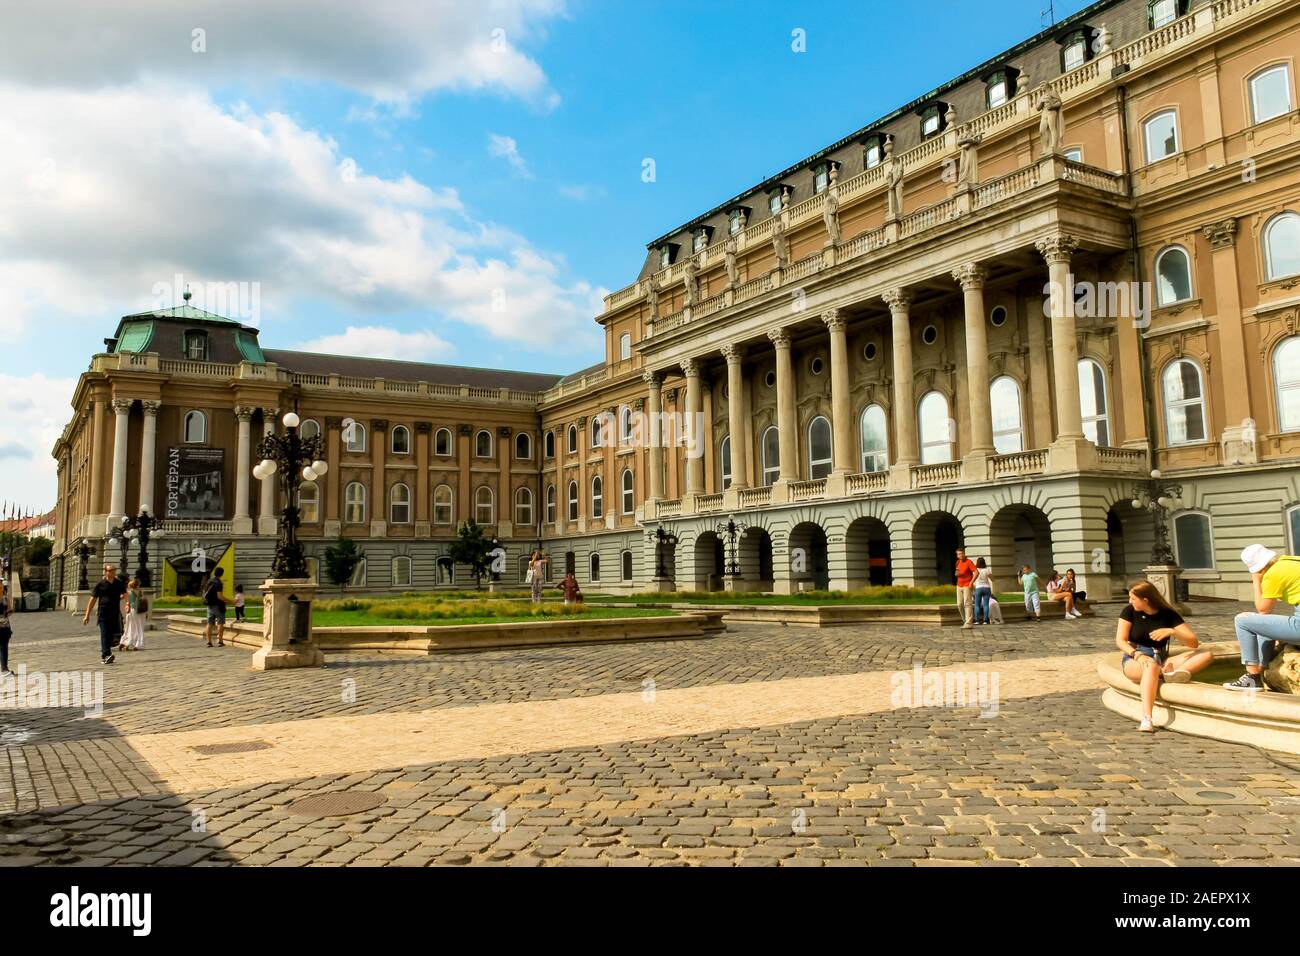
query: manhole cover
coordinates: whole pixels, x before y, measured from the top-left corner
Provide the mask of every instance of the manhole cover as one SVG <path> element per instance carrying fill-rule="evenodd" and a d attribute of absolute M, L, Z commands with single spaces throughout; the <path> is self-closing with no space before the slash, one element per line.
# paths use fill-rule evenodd
<path fill-rule="evenodd" d="M 295 815 L 317 817 L 342 816 L 364 812 L 375 809 L 386 802 L 386 798 L 379 793 L 367 792 L 339 792 L 312 795 L 296 801 L 288 806 L 289 812 Z"/>
<path fill-rule="evenodd" d="M 1243 788 L 1231 787 L 1215 788 L 1203 787 L 1171 788 L 1170 793 L 1188 805 L 1222 805 L 1228 803 L 1251 806 L 1265 805 L 1266 801 Z"/>
<path fill-rule="evenodd" d="M 220 744 L 198 745 L 189 748 L 196 752 L 205 755 L 215 755 L 252 752 L 271 748 L 271 744 L 261 741 L 245 741 Z"/>
<path fill-rule="evenodd" d="M 1202 799 L 1211 800 L 1230 800 L 1234 799 L 1234 794 L 1223 791 L 1211 790 L 1199 790 L 1196 795 Z"/>

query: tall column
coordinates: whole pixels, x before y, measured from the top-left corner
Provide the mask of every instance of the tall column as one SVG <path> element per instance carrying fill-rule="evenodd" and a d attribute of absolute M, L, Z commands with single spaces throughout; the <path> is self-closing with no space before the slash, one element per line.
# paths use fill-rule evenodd
<path fill-rule="evenodd" d="M 893 385 L 893 412 L 895 436 L 895 464 L 909 467 L 919 462 L 916 415 L 913 398 L 914 379 L 910 317 L 911 292 L 905 288 L 886 291 L 882 296 L 891 313 L 892 325 Z"/>
<path fill-rule="evenodd" d="M 129 434 L 129 416 L 133 401 L 115 398 L 111 403 L 115 416 L 115 427 L 109 519 L 110 525 L 119 523 L 126 517 L 126 496 L 127 462 Z"/>
<path fill-rule="evenodd" d="M 984 307 L 984 289 L 988 270 L 976 263 L 970 263 L 953 271 L 952 275 L 963 290 L 965 310 L 966 372 L 970 417 L 970 456 L 986 456 L 994 453 L 991 413 L 987 331 Z"/>
<path fill-rule="evenodd" d="M 1246 345 L 1243 330 L 1240 287 L 1241 278 L 1235 247 L 1238 222 L 1234 217 L 1203 226 L 1202 232 L 1211 245 L 1215 284 L 1215 303 L 1223 379 L 1230 386 L 1225 388 L 1221 436 L 1222 461 L 1227 464 L 1255 464 L 1258 458 L 1251 390 L 1252 378 L 1248 370 Z"/>
<path fill-rule="evenodd" d="M 686 433 L 688 437 L 686 469 L 686 495 L 698 495 L 703 493 L 703 462 L 700 445 L 702 438 L 700 423 L 701 412 L 699 366 L 696 359 L 682 359 L 681 366 L 686 378 Z"/>
<path fill-rule="evenodd" d="M 784 484 L 798 480 L 798 434 L 795 380 L 793 370 L 790 333 L 784 329 L 769 331 L 768 336 L 775 348 L 778 428 L 779 444 L 779 481 Z"/>
<path fill-rule="evenodd" d="M 664 496 L 664 459 L 662 417 L 662 373 L 646 370 L 642 377 L 648 388 L 647 414 L 648 418 L 646 433 L 649 463 L 648 499 L 655 501 L 662 500 Z"/>
<path fill-rule="evenodd" d="M 375 419 L 371 421 L 371 433 L 372 475 L 370 499 L 370 533 L 372 537 L 383 537 L 387 535 L 388 495 L 386 476 L 386 460 L 389 424 L 387 420 Z"/>
<path fill-rule="evenodd" d="M 1056 396 L 1057 441 L 1078 441 L 1083 439 L 1078 370 L 1078 360 L 1075 319 L 1073 309 L 1073 278 L 1070 266 L 1072 254 L 1077 247 L 1077 240 L 1071 236 L 1060 234 L 1037 241 L 1036 248 L 1048 263 L 1053 375 Z"/>
<path fill-rule="evenodd" d="M 320 490 L 325 506 L 323 534 L 327 539 L 339 536 L 341 529 L 340 509 L 342 489 L 345 484 L 341 470 L 341 432 L 343 418 L 336 416 L 329 416 L 325 418 L 326 431 L 326 459 L 328 466 L 328 471 Z M 269 427 L 273 427 L 274 418 L 269 418 Z M 266 497 L 264 488 L 264 514 Z"/>
<path fill-rule="evenodd" d="M 748 487 L 748 448 L 745 436 L 749 426 L 744 416 L 743 390 L 744 385 L 741 348 L 735 344 L 729 344 L 722 347 L 721 351 L 727 362 L 728 394 L 728 423 L 730 442 L 730 467 L 732 478 L 731 487 L 738 491 Z"/>
<path fill-rule="evenodd" d="M 511 486 L 511 429 L 507 426 L 501 426 L 497 428 L 499 469 L 497 498 L 498 502 L 495 515 L 498 536 L 507 536 L 513 534 L 513 496 Z"/>
<path fill-rule="evenodd" d="M 251 407 L 237 406 L 235 410 L 237 425 L 236 482 L 235 507 L 233 518 L 233 530 L 235 534 L 249 534 L 252 530 L 252 523 L 250 515 L 251 419 L 255 409 Z"/>
<path fill-rule="evenodd" d="M 83 465 L 86 501 L 83 510 L 83 517 L 94 515 L 99 516 L 104 513 L 99 510 L 102 506 L 103 444 L 103 431 L 104 403 L 99 400 L 92 400 L 85 428 L 89 429 L 89 450 L 88 465 Z M 88 523 L 87 532 L 98 534 L 107 529 L 90 528 Z"/>
<path fill-rule="evenodd" d="M 473 506 L 472 467 L 474 448 L 474 429 L 472 424 L 460 423 L 457 427 L 457 448 L 458 478 L 456 501 L 456 522 L 476 519 Z"/>
<path fill-rule="evenodd" d="M 577 483 L 578 487 L 577 528 L 578 534 L 586 531 L 589 511 L 590 493 L 586 463 L 590 452 L 591 434 L 587 417 L 582 416 L 577 419 Z"/>
<path fill-rule="evenodd" d="M 416 538 L 426 538 L 431 534 L 430 519 L 430 510 L 431 504 L 429 475 L 430 453 L 430 445 L 433 429 L 432 422 L 418 420 L 415 424 L 416 436 L 416 461 L 417 469 L 414 493 L 415 499 Z"/>
<path fill-rule="evenodd" d="M 140 511 L 154 513 L 157 419 L 157 415 L 162 403 L 158 401 L 142 401 L 144 417 L 143 422 L 139 493 Z"/>
<path fill-rule="evenodd" d="M 845 318 L 840 310 L 832 309 L 822 314 L 822 319 L 830 334 L 831 389 L 832 395 L 833 473 L 840 475 L 852 473 L 852 439 L 850 395 Z"/>
<path fill-rule="evenodd" d="M 271 476 L 261 480 L 259 495 L 259 507 L 258 534 L 263 535 L 278 535 L 278 523 L 276 517 L 276 476 Z M 339 424 L 331 429 L 327 438 L 330 470 L 326 477 L 318 480 L 319 500 L 328 500 L 327 483 L 338 479 L 329 477 L 335 475 L 339 456 L 339 433 L 337 429 L 341 428 L 341 419 L 334 419 Z M 263 408 L 263 437 L 274 435 L 279 415 L 279 408 Z M 338 520 L 338 501 L 336 495 L 328 508 L 328 517 Z"/>

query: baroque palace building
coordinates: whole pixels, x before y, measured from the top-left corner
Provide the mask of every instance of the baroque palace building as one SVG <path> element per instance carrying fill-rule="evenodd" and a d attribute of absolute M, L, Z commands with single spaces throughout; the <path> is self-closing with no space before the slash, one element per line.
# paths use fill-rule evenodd
<path fill-rule="evenodd" d="M 289 408 L 325 436 L 329 474 L 304 490 L 305 536 L 316 555 L 341 534 L 357 540 L 367 559 L 355 583 L 373 590 L 464 585 L 444 554 L 459 521 L 472 517 L 500 539 L 511 557 L 506 579 L 522 581 L 522 561 L 539 544 L 590 589 L 772 589 L 950 582 L 954 547 L 988 557 L 1003 587 L 1023 562 L 1045 573 L 1073 566 L 1090 594 L 1113 593 L 1151 562 L 1152 517 L 1130 503 L 1153 467 L 1182 486 L 1170 519 L 1176 556 L 1194 593 L 1247 597 L 1250 584 L 1236 552 L 1251 541 L 1300 552 L 1300 114 L 1297 110 L 1300 5 L 1293 0 L 1103 0 L 651 242 L 638 280 L 604 301 L 605 362 L 568 377 L 262 350 L 255 329 L 188 307 L 125 317 L 76 390 L 73 419 L 57 444 L 63 590 L 76 589 L 76 550 L 145 504 L 168 521 L 157 555 L 165 589 L 194 587 L 189 554 L 201 546 L 249 587 L 267 574 L 276 527 L 275 489 L 252 478 L 256 441 Z M 685 443 L 641 441 L 641 422 L 683 421 Z M 651 544 L 648 530 L 671 533 L 671 545 Z"/>

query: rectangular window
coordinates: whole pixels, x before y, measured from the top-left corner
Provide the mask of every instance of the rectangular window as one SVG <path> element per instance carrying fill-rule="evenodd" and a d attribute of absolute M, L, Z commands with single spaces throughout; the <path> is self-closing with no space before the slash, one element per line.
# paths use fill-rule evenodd
<path fill-rule="evenodd" d="M 1007 93 L 1007 85 L 1005 79 L 999 79 L 990 83 L 987 89 L 987 108 L 993 109 L 1006 103 L 1008 98 Z"/>
<path fill-rule="evenodd" d="M 881 164 L 882 158 L 881 147 L 875 142 L 864 149 L 864 169 L 872 169 Z"/>
<path fill-rule="evenodd" d="M 1084 65 L 1086 61 L 1086 43 L 1082 38 L 1067 45 L 1063 50 L 1062 59 L 1064 70 L 1068 72 Z"/>

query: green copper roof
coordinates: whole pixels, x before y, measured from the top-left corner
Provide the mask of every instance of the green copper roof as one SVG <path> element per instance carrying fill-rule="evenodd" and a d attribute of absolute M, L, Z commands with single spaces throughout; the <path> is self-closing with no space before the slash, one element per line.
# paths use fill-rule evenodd
<path fill-rule="evenodd" d="M 125 320 L 149 318 L 171 318 L 205 322 L 226 325 L 241 326 L 240 322 L 186 304 L 181 306 L 124 316 Z"/>
<path fill-rule="evenodd" d="M 242 357 L 248 362 L 256 364 L 265 364 L 265 357 L 255 337 L 246 331 L 240 330 L 235 332 L 236 343 Z"/>
<path fill-rule="evenodd" d="M 123 328 L 116 348 L 117 352 L 143 353 L 147 348 L 153 336 L 154 326 L 153 321 L 136 321 L 128 324 Z"/>

